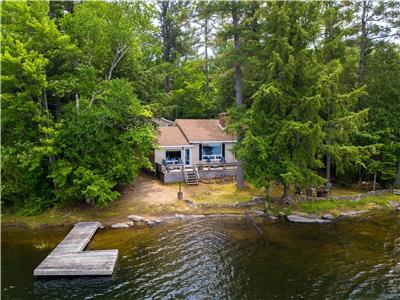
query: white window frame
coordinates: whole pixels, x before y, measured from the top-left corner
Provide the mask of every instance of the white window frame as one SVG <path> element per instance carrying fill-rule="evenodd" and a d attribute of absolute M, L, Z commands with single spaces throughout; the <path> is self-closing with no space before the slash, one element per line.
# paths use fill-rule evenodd
<path fill-rule="evenodd" d="M 210 158 L 212 160 L 219 160 L 221 159 L 223 155 L 222 150 L 222 143 L 205 143 L 207 144 L 202 144 L 202 160 L 207 160 L 207 158 Z M 204 146 L 209 146 L 213 147 L 218 146 L 220 147 L 220 154 L 215 154 L 207 155 L 209 154 L 204 154 Z"/>

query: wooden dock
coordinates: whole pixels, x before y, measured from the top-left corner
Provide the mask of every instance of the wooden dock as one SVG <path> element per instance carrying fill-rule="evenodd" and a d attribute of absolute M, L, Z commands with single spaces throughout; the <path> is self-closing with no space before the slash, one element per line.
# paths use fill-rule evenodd
<path fill-rule="evenodd" d="M 98 222 L 81 222 L 76 224 L 64 239 L 43 261 L 34 271 L 34 276 L 108 276 L 112 275 L 118 255 L 118 250 L 105 250 L 83 251 L 96 231 L 102 225 Z"/>

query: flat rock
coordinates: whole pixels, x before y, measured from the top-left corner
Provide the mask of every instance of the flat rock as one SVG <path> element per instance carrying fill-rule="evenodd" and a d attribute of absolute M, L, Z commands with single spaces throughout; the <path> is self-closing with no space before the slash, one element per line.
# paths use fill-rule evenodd
<path fill-rule="evenodd" d="M 322 219 L 329 220 L 333 220 L 335 217 L 330 213 L 326 213 L 322 215 Z"/>
<path fill-rule="evenodd" d="M 137 215 L 130 215 L 129 214 L 128 219 L 134 222 L 142 222 L 146 219 L 144 217 Z"/>
<path fill-rule="evenodd" d="M 175 214 L 175 217 L 179 219 L 184 220 L 188 219 L 188 216 L 187 216 L 183 214 Z"/>
<path fill-rule="evenodd" d="M 354 216 L 362 214 L 366 212 L 365 210 L 361 211 L 350 211 L 342 212 L 341 211 L 340 216 L 348 217 L 346 216 Z"/>
<path fill-rule="evenodd" d="M 111 228 L 115 229 L 120 228 L 128 228 L 133 225 L 134 225 L 134 222 L 130 221 L 126 222 L 125 222 L 113 224 L 112 223 Z"/>
<path fill-rule="evenodd" d="M 297 211 L 293 211 L 292 210 L 291 215 L 295 215 L 300 216 L 306 218 L 318 218 L 318 216 L 311 214 L 306 213 Z"/>
<path fill-rule="evenodd" d="M 151 220 L 146 219 L 145 222 L 146 225 L 152 226 L 156 224 L 157 223 Z"/>
<path fill-rule="evenodd" d="M 395 208 L 400 207 L 400 203 L 397 201 L 391 200 L 393 201 L 389 201 L 389 205 Z"/>
<path fill-rule="evenodd" d="M 267 215 L 267 219 L 268 218 L 271 220 L 278 220 L 279 218 L 273 215 Z"/>
<path fill-rule="evenodd" d="M 147 221 L 151 221 L 155 223 L 159 224 L 164 222 L 165 221 L 160 218 L 150 218 L 152 219 L 147 219 Z"/>
<path fill-rule="evenodd" d="M 197 215 L 191 215 L 191 218 L 197 219 L 200 218 L 204 218 L 207 216 L 203 214 L 199 214 Z"/>
<path fill-rule="evenodd" d="M 305 217 L 297 215 L 288 215 L 287 218 L 289 221 L 299 223 L 327 223 L 331 222 L 329 220 L 325 220 L 318 218 L 313 218 Z"/>
<path fill-rule="evenodd" d="M 257 210 L 253 209 L 255 210 L 251 210 L 256 216 L 261 217 L 265 217 L 266 215 L 267 214 L 263 211 L 261 210 Z"/>

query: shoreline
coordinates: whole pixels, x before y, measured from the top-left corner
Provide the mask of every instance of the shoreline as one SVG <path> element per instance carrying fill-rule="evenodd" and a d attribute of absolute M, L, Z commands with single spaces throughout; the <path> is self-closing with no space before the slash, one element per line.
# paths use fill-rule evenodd
<path fill-rule="evenodd" d="M 394 209 L 400 205 L 400 195 L 396 195 L 387 190 L 379 190 L 372 192 L 334 187 L 332 194 L 327 198 L 293 198 L 292 205 L 282 206 L 276 200 L 282 191 L 280 187 L 276 186 L 272 190 L 272 202 L 264 202 L 265 191 L 257 189 L 250 185 L 243 190 L 237 190 L 234 182 L 201 183 L 197 186 L 189 187 L 183 186 L 184 200 L 177 200 L 178 185 L 165 185 L 149 175 L 141 174 L 135 183 L 125 187 L 120 198 L 113 202 L 107 207 L 102 209 L 85 203 L 79 203 L 51 208 L 37 215 L 31 216 L 18 215 L 11 210 L 3 209 L 1 217 L 1 226 L 21 226 L 32 229 L 42 227 L 70 226 L 79 222 L 90 221 L 99 221 L 105 226 L 110 226 L 119 223 L 129 222 L 128 215 L 135 215 L 141 216 L 147 219 L 153 219 L 172 218 L 177 215 L 233 215 L 244 216 L 248 214 L 255 214 L 259 217 L 276 218 L 298 213 L 303 217 L 322 219 L 324 213 L 329 218 L 335 218 L 344 212 Z"/>
<path fill-rule="evenodd" d="M 355 210 L 353 209 L 343 210 L 339 213 L 335 212 L 326 212 L 322 214 L 312 214 L 302 211 L 280 211 L 276 214 L 267 210 L 263 210 L 258 206 L 253 206 L 244 210 L 238 207 L 236 211 L 222 212 L 217 209 L 211 209 L 207 211 L 195 209 L 189 212 L 184 213 L 180 212 L 172 213 L 151 215 L 151 214 L 120 216 L 122 217 L 105 220 L 83 220 L 86 221 L 98 221 L 102 223 L 103 228 L 112 229 L 138 228 L 151 227 L 175 222 L 195 220 L 207 218 L 216 218 L 220 219 L 227 218 L 234 218 L 253 217 L 257 220 L 267 220 L 273 222 L 300 223 L 311 223 L 316 224 L 336 222 L 345 219 L 370 215 L 379 212 L 385 212 L 389 213 L 398 212 L 400 215 L 400 198 L 399 201 L 391 201 L 392 205 L 384 207 L 372 206 L 370 208 L 362 210 Z M 50 228 L 72 226 L 78 221 L 68 221 L 53 223 L 42 222 L 33 224 L 28 221 L 17 220 L 13 221 L 1 221 L 2 228 L 15 227 L 22 227 L 27 229 Z M 131 220 L 138 217 L 141 220 Z"/>

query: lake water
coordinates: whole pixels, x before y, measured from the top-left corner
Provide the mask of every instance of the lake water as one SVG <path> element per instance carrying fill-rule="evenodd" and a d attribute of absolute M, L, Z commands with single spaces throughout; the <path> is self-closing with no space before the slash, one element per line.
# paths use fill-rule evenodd
<path fill-rule="evenodd" d="M 114 275 L 110 278 L 75 278 L 38 280 L 33 277 L 33 270 L 67 234 L 71 227 L 60 227 L 29 230 L 19 227 L 2 227 L 2 254 L 1 279 L 2 299 L 223 299 L 400 299 L 400 214 L 387 212 L 365 217 L 345 220 L 326 225 L 275 223 L 267 221 L 257 221 L 258 230 L 248 218 L 216 219 L 210 218 L 173 223 L 150 228 L 134 228 L 117 230 L 105 229 L 98 231 L 89 245 L 89 249 L 119 249 L 119 259 Z"/>

